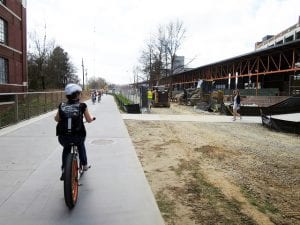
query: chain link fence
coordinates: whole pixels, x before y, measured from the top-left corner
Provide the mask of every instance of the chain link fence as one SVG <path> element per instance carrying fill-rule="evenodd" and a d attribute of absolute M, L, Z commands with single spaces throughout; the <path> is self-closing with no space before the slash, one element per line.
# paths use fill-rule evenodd
<path fill-rule="evenodd" d="M 119 94 L 123 95 L 125 97 L 131 101 L 132 103 L 136 104 L 140 104 L 140 92 L 139 88 L 136 87 L 132 85 L 125 85 L 121 87 L 120 88 L 120 89 L 116 91 L 119 91 Z"/>
<path fill-rule="evenodd" d="M 54 92 L 39 92 L 17 93 L 0 93 L 0 128 L 6 127 L 6 126 L 20 122 L 20 121 L 28 119 L 38 115 L 40 115 L 53 110 L 58 107 L 59 103 L 66 100 L 65 95 L 63 91 L 58 91 Z"/>

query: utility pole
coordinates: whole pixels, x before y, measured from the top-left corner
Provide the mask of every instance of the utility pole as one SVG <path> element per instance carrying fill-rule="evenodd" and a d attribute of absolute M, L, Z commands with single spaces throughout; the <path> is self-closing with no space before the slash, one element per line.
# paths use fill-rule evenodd
<path fill-rule="evenodd" d="M 153 85 L 151 85 L 152 79 L 152 72 L 151 74 L 152 70 L 152 47 L 150 47 L 150 66 L 149 64 L 150 68 L 149 75 L 148 85 L 149 87 Z"/>
<path fill-rule="evenodd" d="M 167 47 L 167 46 L 165 43 L 165 77 L 169 76 L 168 75 L 168 71 L 167 70 L 168 66 L 167 62 L 168 63 Z"/>
<path fill-rule="evenodd" d="M 83 90 L 85 89 L 84 78 L 85 73 L 84 75 L 85 72 L 84 71 L 84 66 L 83 59 L 82 57 L 82 66 L 83 80 Z"/>
<path fill-rule="evenodd" d="M 88 83 L 87 74 L 88 76 L 87 69 L 85 69 L 85 70 L 86 82 L 87 83 Z M 86 86 L 87 86 L 87 85 L 86 84 Z"/>

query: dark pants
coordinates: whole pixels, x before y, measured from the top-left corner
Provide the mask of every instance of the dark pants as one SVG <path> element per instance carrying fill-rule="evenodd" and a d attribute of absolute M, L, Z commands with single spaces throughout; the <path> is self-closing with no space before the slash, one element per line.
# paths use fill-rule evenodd
<path fill-rule="evenodd" d="M 74 143 L 77 146 L 79 154 L 79 157 L 81 165 L 87 165 L 87 159 L 86 150 L 84 142 L 85 141 L 85 137 L 75 136 L 58 136 L 58 140 L 60 144 L 65 148 L 63 148 L 62 159 L 62 169 L 64 168 L 66 159 L 68 154 L 69 152 L 70 154 L 71 148 L 70 143 Z"/>

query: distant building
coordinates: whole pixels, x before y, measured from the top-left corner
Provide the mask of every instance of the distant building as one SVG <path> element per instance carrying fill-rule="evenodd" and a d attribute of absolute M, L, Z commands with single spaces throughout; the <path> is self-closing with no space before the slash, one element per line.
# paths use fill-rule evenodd
<path fill-rule="evenodd" d="M 20 92 L 27 91 L 27 61 L 26 38 L 26 0 L 0 0 L 0 93 L 11 92 Z"/>
<path fill-rule="evenodd" d="M 285 44 L 285 43 L 300 39 L 300 15 L 298 21 L 298 22 L 292 26 L 283 31 L 276 35 L 267 35 L 264 37 L 263 37 L 262 41 L 255 43 L 255 50 L 258 50 L 267 48 L 283 44 Z"/>
<path fill-rule="evenodd" d="M 185 64 L 185 57 L 183 56 L 175 56 L 174 63 L 174 69 L 173 74 L 176 74 L 188 71 L 194 69 L 192 68 L 187 68 Z"/>
<path fill-rule="evenodd" d="M 173 69 L 174 68 L 173 74 L 179 73 L 184 71 L 184 56 L 175 56 L 174 61 Z"/>

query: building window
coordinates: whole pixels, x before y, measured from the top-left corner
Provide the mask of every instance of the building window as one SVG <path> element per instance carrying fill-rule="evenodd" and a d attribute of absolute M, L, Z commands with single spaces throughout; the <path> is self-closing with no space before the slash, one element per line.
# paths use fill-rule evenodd
<path fill-rule="evenodd" d="M 4 58 L 0 57 L 0 84 L 4 84 L 8 83 L 8 60 Z"/>
<path fill-rule="evenodd" d="M 8 45 L 7 44 L 7 22 L 1 18 L 0 19 L 0 43 Z"/>

